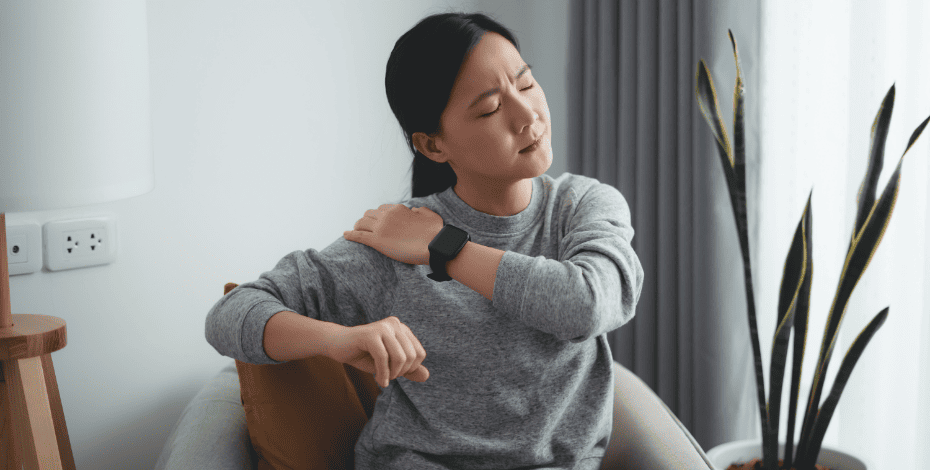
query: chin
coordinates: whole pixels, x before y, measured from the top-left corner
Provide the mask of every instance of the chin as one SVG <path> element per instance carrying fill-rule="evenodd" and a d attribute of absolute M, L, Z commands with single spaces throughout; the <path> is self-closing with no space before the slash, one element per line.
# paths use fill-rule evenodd
<path fill-rule="evenodd" d="M 537 177 L 545 173 L 551 166 L 553 160 L 552 160 L 551 156 L 545 156 L 544 160 L 536 161 L 534 166 L 536 169 L 532 177 Z M 547 155 L 551 155 L 551 151 L 550 153 Z"/>

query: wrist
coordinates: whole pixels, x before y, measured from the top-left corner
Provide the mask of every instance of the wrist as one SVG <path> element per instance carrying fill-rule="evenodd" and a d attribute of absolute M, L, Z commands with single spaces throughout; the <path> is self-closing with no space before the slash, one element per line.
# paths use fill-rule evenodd
<path fill-rule="evenodd" d="M 329 323 L 329 329 L 326 336 L 321 342 L 321 348 L 320 355 L 340 362 L 334 352 L 345 347 L 346 343 L 346 334 L 351 327 L 349 327 L 335 323 Z"/>
<path fill-rule="evenodd" d="M 432 255 L 429 249 L 429 246 L 436 238 L 444 227 L 443 223 L 436 228 L 430 231 L 427 244 L 425 251 L 426 255 L 425 259 L 422 260 L 420 264 L 422 265 L 429 266 Z"/>

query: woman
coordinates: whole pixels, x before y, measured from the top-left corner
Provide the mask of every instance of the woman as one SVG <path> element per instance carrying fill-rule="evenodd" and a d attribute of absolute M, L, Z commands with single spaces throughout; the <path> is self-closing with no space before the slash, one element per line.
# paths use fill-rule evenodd
<path fill-rule="evenodd" d="M 254 282 L 242 284 L 221 299 L 208 314 L 207 339 L 222 354 L 253 364 L 276 364 L 321 353 L 375 375 L 383 389 L 354 449 L 357 469 L 480 469 L 530 468 L 599 469 L 611 435 L 613 400 L 612 356 L 605 335 L 633 318 L 643 282 L 643 269 L 630 244 L 633 236 L 628 205 L 618 190 L 593 179 L 567 173 L 555 180 L 544 173 L 552 162 L 550 115 L 544 92 L 520 54 L 518 43 L 509 30 L 483 14 L 445 13 L 427 17 L 398 39 L 388 61 L 385 82 L 389 102 L 414 155 L 411 200 L 367 211 L 345 235 L 323 250 L 294 251 Z"/>

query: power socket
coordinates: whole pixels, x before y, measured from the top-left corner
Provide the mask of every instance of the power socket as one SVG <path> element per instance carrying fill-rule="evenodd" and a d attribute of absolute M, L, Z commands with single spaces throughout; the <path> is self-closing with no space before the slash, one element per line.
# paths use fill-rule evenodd
<path fill-rule="evenodd" d="M 45 265 L 51 271 L 57 271 L 112 263 L 115 259 L 117 250 L 115 221 L 112 215 L 49 222 L 44 225 L 44 243 Z"/>
<path fill-rule="evenodd" d="M 105 228 L 97 227 L 96 228 L 68 231 L 63 233 L 65 240 L 66 257 L 79 257 L 90 256 L 96 253 L 98 248 L 105 249 L 104 244 L 104 238 Z"/>

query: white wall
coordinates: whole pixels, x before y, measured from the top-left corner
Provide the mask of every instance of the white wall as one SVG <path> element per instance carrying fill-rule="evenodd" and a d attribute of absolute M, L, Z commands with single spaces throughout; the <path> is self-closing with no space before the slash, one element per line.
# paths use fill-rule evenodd
<path fill-rule="evenodd" d="M 205 314 L 221 296 L 224 283 L 254 280 L 290 251 L 326 248 L 368 210 L 409 195 L 411 155 L 386 99 L 384 80 L 386 62 L 397 38 L 425 16 L 453 9 L 488 13 L 513 30 L 521 42 L 522 53 L 546 93 L 552 116 L 554 162 L 547 173 L 555 178 L 565 172 L 568 1 L 448 2 L 428 1 L 227 1 L 149 0 L 149 19 L 152 127 L 157 186 L 151 193 L 128 200 L 77 209 L 6 214 L 9 223 L 31 220 L 42 224 L 51 220 L 106 213 L 116 216 L 119 250 L 115 263 L 91 268 L 13 276 L 10 281 L 13 313 L 47 314 L 67 320 L 68 346 L 52 354 L 77 469 L 151 468 L 185 405 L 212 376 L 233 359 L 219 355 L 205 340 Z"/>

